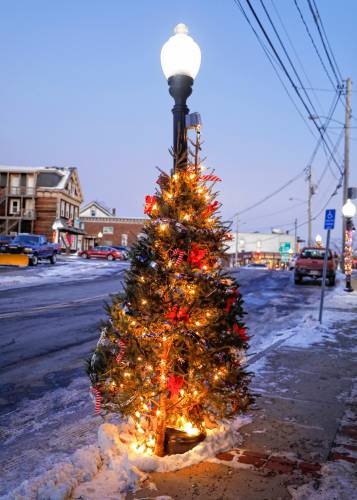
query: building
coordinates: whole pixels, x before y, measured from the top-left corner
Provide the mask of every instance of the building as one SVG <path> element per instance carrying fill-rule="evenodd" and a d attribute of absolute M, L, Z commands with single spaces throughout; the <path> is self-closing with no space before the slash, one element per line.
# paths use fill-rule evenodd
<path fill-rule="evenodd" d="M 79 207 L 83 200 L 77 169 L 73 167 L 66 168 L 54 167 L 38 167 L 0 166 L 0 234 L 6 234 L 15 235 L 22 232 L 41 234 L 45 235 L 51 241 L 60 243 L 62 247 L 77 250 L 81 244 L 81 238 L 85 232 L 80 228 Z"/>
<path fill-rule="evenodd" d="M 263 263 L 272 268 L 280 265 L 280 264 L 288 261 L 290 256 L 295 252 L 295 240 L 294 235 L 283 233 L 261 233 L 257 232 L 251 233 L 238 232 L 238 243 L 236 237 L 236 233 L 232 233 L 232 239 L 228 243 L 229 247 L 227 251 L 230 263 L 233 264 L 235 259 L 236 250 L 238 254 L 238 261 L 239 265 L 245 265 L 251 263 Z"/>
<path fill-rule="evenodd" d="M 83 248 L 86 249 L 98 244 L 109 246 L 113 245 L 120 246 L 130 246 L 135 242 L 142 231 L 143 225 L 149 219 L 143 218 L 132 218 L 118 217 L 114 208 L 110 210 L 101 203 L 96 201 L 92 201 L 80 209 L 80 219 L 84 230 L 86 234 Z"/>

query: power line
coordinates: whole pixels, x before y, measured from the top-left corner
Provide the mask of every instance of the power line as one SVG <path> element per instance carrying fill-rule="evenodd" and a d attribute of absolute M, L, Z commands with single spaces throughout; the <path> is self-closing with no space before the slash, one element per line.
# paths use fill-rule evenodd
<path fill-rule="evenodd" d="M 280 15 L 278 10 L 275 4 L 274 0 L 270 0 L 277 17 L 278 18 L 283 30 L 290 45 L 293 51 L 302 71 L 305 77 L 307 82 L 310 86 L 310 88 L 305 87 L 306 90 L 312 90 L 314 96 L 317 102 L 322 109 L 323 107 L 318 96 L 313 88 L 313 86 L 309 78 L 299 55 L 290 37 L 282 18 Z"/>
<path fill-rule="evenodd" d="M 314 40 L 312 35 L 306 22 L 302 12 L 298 4 L 297 0 L 293 0 L 296 7 L 299 13 L 301 19 L 303 23 L 313 46 L 322 66 L 330 82 L 335 89 L 335 85 L 333 80 L 329 73 L 325 64 L 317 47 Z"/>
<path fill-rule="evenodd" d="M 317 6 L 315 0 L 311 0 L 313 1 L 313 7 L 310 0 L 308 0 L 309 7 L 312 14 L 320 36 L 323 46 L 331 67 L 338 82 L 339 83 L 343 81 L 343 79 L 329 41 Z M 327 49 L 326 45 L 327 44 L 329 51 Z M 326 40 L 326 44 L 325 43 L 324 39 Z"/>
<path fill-rule="evenodd" d="M 309 116 L 311 116 L 311 111 L 302 96 L 278 53 L 265 29 L 260 20 L 250 1 L 251 0 L 245 0 L 249 8 L 262 32 L 273 52 L 282 69 L 300 100 Z M 330 154 L 333 154 L 324 136 L 327 131 L 322 129 L 314 120 L 313 122 L 326 146 Z M 241 10 L 244 11 L 242 6 L 240 0 L 235 0 L 235 3 L 240 6 Z M 340 168 L 335 158 L 333 156 L 333 160 L 337 167 Z M 313 105 L 312 106 L 316 115 L 317 113 Z M 245 16 L 246 20 L 247 18 L 246 14 Z"/>
<path fill-rule="evenodd" d="M 280 192 L 288 186 L 294 182 L 304 174 L 306 170 L 306 168 L 304 168 L 301 172 L 288 181 L 282 186 L 277 189 L 273 192 L 266 196 L 262 199 L 250 206 L 240 211 L 235 213 L 232 218 L 247 212 L 248 211 L 260 205 L 274 196 Z"/>
<path fill-rule="evenodd" d="M 241 11 L 244 17 L 252 30 L 265 54 L 266 55 L 276 74 L 285 91 L 296 110 L 303 121 L 305 125 L 316 140 L 316 135 L 315 135 L 306 118 L 298 107 L 296 103 L 292 97 L 288 89 L 280 75 L 278 69 L 277 69 L 272 55 L 261 39 L 259 35 L 250 21 L 239 0 L 234 0 L 235 3 Z"/>

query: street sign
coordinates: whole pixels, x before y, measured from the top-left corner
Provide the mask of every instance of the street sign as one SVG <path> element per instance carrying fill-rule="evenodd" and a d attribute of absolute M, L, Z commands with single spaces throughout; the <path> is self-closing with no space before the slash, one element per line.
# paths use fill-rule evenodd
<path fill-rule="evenodd" d="M 280 244 L 279 251 L 281 254 L 288 253 L 291 247 L 291 243 L 289 242 L 284 242 Z"/>
<path fill-rule="evenodd" d="M 329 230 L 334 229 L 335 221 L 336 210 L 334 209 L 328 209 L 325 212 L 324 230 Z"/>
<path fill-rule="evenodd" d="M 325 214 L 324 229 L 327 230 L 327 235 L 324 255 L 323 272 L 321 288 L 321 294 L 319 316 L 319 322 L 322 323 L 323 308 L 324 302 L 324 297 L 326 281 L 327 271 L 327 266 L 329 253 L 330 237 L 330 233 L 333 228 L 334 230 L 336 210 L 334 209 L 326 209 Z"/>

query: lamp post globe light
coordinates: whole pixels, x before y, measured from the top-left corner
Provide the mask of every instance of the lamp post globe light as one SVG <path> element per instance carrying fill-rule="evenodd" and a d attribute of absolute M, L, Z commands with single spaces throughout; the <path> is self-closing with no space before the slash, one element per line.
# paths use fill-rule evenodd
<path fill-rule="evenodd" d="M 192 37 L 188 35 L 188 27 L 184 24 L 179 22 L 174 29 L 174 34 L 163 46 L 161 52 L 161 64 L 163 72 L 168 82 L 170 95 L 174 98 L 175 104 L 172 110 L 173 116 L 173 139 L 174 169 L 180 164 L 186 165 L 187 157 L 187 142 L 185 121 L 189 110 L 186 104 L 187 98 L 191 95 L 193 82 L 199 71 L 201 60 L 201 52 L 199 47 Z"/>
<path fill-rule="evenodd" d="M 353 241 L 352 237 L 353 233 L 353 220 L 352 220 L 356 213 L 356 207 L 349 198 L 342 209 L 342 213 L 345 218 L 346 222 L 345 240 L 344 257 L 344 268 L 345 272 L 346 286 L 345 290 L 348 292 L 352 292 L 353 290 L 351 282 L 352 269 L 353 259 L 353 247 L 352 245 Z"/>

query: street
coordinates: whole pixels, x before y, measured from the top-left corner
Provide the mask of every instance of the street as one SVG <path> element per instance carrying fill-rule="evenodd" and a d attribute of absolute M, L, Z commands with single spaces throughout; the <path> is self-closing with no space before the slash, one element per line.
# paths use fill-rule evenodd
<path fill-rule="evenodd" d="M 98 274 L 98 263 L 86 262 L 88 275 L 92 272 L 92 279 L 82 280 L 82 274 L 76 276 L 76 261 L 66 264 L 73 269 L 72 278 L 39 286 L 24 286 L 0 291 L 1 368 L 1 434 L 5 446 L 1 458 L 2 478 L 0 491 L 4 493 L 17 485 L 21 481 L 39 473 L 73 452 L 81 446 L 95 442 L 99 418 L 94 416 L 94 407 L 89 395 L 89 383 L 85 373 L 85 361 L 98 338 L 100 320 L 104 318 L 103 304 L 110 294 L 121 290 L 121 281 L 126 264 L 116 263 L 111 266 L 106 275 Z M 313 282 L 296 288 L 290 272 L 276 272 L 245 269 L 237 273 L 248 314 L 247 321 L 252 337 L 248 360 L 251 364 L 258 362 L 276 348 L 282 348 L 291 335 L 291 331 L 301 320 L 301 316 L 307 312 L 317 316 L 320 286 Z M 327 298 L 334 290 L 327 289 Z M 23 272 L 15 271 L 14 276 Z"/>

